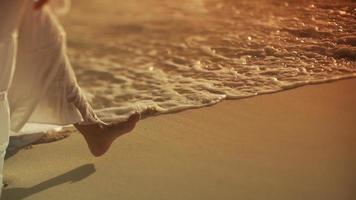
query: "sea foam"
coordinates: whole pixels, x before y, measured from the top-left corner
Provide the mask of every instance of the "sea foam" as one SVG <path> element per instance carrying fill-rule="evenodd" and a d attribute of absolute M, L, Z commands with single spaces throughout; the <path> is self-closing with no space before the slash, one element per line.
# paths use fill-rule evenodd
<path fill-rule="evenodd" d="M 319 83 L 356 76 L 356 37 L 356 19 L 355 4 L 351 1 L 325 1 L 321 2 L 301 1 L 254 0 L 242 1 L 220 0 L 183 0 L 179 1 L 161 0 L 133 0 L 129 1 L 117 0 L 79 0 L 74 2 L 73 9 L 69 15 L 62 19 L 68 34 L 68 42 L 70 57 L 76 72 L 79 83 L 87 93 L 89 98 L 100 117 L 109 121 L 118 121 L 126 119 L 135 109 L 147 115 L 172 112 L 215 104 L 225 99 L 242 98 L 289 89 L 308 84 Z"/>

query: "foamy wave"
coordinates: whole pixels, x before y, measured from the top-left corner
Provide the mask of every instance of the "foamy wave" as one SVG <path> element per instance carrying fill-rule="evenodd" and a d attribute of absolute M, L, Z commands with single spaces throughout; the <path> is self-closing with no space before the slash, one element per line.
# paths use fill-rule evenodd
<path fill-rule="evenodd" d="M 146 114 L 158 114 L 215 104 L 226 98 L 234 99 L 247 97 L 284 90 L 308 84 L 319 83 L 356 76 L 355 23 L 356 25 L 355 4 L 350 1 L 326 1 L 313 4 L 308 1 L 281 3 L 275 0 L 264 1 L 254 0 L 245 1 L 213 0 L 183 0 L 178 2 L 153 0 L 145 1 L 135 0 L 128 2 L 115 0 L 115 4 L 119 4 L 120 8 L 108 7 L 114 0 L 103 0 L 101 5 L 90 1 L 77 1 L 72 14 L 65 19 L 69 37 L 70 56 L 74 64 L 80 85 L 87 91 L 93 105 L 102 119 L 110 121 L 125 120 L 129 114 L 137 110 Z M 91 13 L 89 17 L 82 13 Z"/>

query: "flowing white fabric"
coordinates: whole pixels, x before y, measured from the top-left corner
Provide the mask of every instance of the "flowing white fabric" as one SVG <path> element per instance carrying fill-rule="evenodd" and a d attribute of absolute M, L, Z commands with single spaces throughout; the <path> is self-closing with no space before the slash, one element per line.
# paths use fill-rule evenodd
<path fill-rule="evenodd" d="M 1 130 L 0 139 L 0 185 L 1 183 L 0 192 L 0 196 L 1 198 L 1 193 L 3 176 L 3 172 L 4 158 L 6 153 L 6 149 L 9 142 L 8 135 L 8 131 L 10 127 L 10 121 L 8 115 L 9 117 L 10 111 L 8 105 L 7 97 L 5 92 L 1 92 L 0 95 L 0 132 Z"/>
<path fill-rule="evenodd" d="M 73 71 L 66 54 L 65 33 L 49 7 L 45 7 L 41 10 L 33 10 L 33 1 L 25 0 L 0 0 L 0 115 L 0 183 L 2 183 L 2 169 L 5 153 L 9 140 L 10 129 L 15 132 L 19 131 L 27 122 L 36 123 L 65 125 L 77 123 L 101 123 L 93 111 L 78 85 Z M 52 5 L 64 8 L 69 4 L 60 4 L 58 0 Z"/>
<path fill-rule="evenodd" d="M 69 0 L 52 0 L 49 2 L 50 6 L 57 16 L 58 15 L 63 15 L 70 11 L 71 1 Z"/>
<path fill-rule="evenodd" d="M 1 26 L 0 33 L 0 187 L 0 196 L 1 194 L 2 183 L 3 177 L 3 167 L 6 150 L 9 141 L 10 127 L 10 112 L 7 94 L 14 72 L 15 67 L 16 43 L 16 36 L 15 31 L 19 22 L 20 21 L 24 6 L 20 0 L 1 0 L 0 15 L 0 22 Z"/>

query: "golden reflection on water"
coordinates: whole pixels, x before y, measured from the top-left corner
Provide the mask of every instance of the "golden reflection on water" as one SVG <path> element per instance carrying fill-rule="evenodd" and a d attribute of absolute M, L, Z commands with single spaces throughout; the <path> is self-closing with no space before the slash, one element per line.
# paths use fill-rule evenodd
<path fill-rule="evenodd" d="M 63 18 L 69 37 L 70 54 L 81 84 L 87 91 L 93 94 L 93 102 L 96 109 L 116 107 L 113 116 L 124 114 L 132 105 L 141 104 L 157 112 L 165 112 L 191 107 L 197 107 L 215 103 L 225 98 L 238 98 L 282 90 L 307 84 L 338 79 L 356 75 L 356 20 L 355 3 L 346 0 L 326 1 L 230 0 L 133 0 L 129 1 L 119 0 L 76 0 L 69 15 Z M 95 80 L 94 85 L 86 80 Z"/>

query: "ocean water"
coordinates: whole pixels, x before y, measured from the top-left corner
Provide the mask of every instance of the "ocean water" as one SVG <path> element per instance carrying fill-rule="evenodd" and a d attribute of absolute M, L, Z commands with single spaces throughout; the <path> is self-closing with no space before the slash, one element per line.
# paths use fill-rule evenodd
<path fill-rule="evenodd" d="M 215 104 L 225 99 L 236 99 L 284 90 L 308 84 L 319 83 L 356 76 L 356 2 L 349 0 L 318 1 L 240 0 L 181 0 L 177 1 L 167 0 L 75 0 L 71 12 L 66 16 L 61 18 L 68 35 L 69 54 L 80 84 L 87 94 L 93 106 L 101 117 L 106 120 L 124 120 L 131 111 L 138 110 L 145 114 L 155 114 L 172 112 Z"/>

